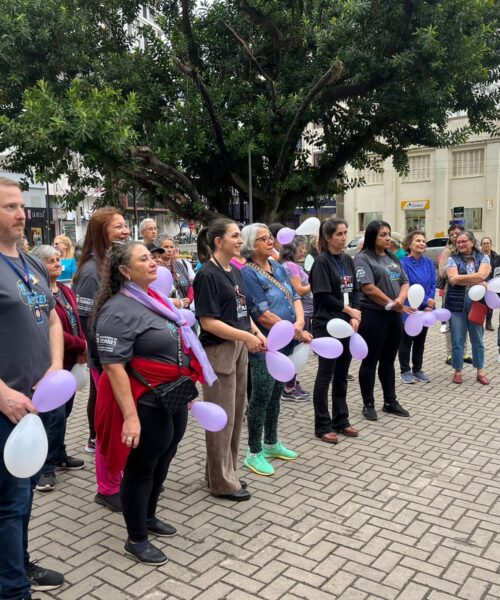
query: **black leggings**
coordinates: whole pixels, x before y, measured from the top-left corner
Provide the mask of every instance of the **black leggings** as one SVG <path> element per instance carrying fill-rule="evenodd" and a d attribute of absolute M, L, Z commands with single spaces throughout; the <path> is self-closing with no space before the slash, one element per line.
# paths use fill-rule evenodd
<path fill-rule="evenodd" d="M 383 390 L 384 404 L 389 405 L 397 401 L 395 386 L 395 369 L 394 365 L 400 344 L 402 333 L 402 319 L 401 314 L 391 311 L 363 309 L 359 333 L 365 340 L 368 346 L 368 355 L 362 362 L 359 372 L 359 383 L 363 400 L 364 406 L 373 406 L 375 402 L 374 395 L 375 377 L 378 363 L 378 376 Z"/>
<path fill-rule="evenodd" d="M 186 429 L 188 414 L 187 406 L 179 410 L 173 415 L 165 413 L 162 409 L 146 405 L 138 402 L 138 414 L 141 426 L 141 433 L 138 447 L 132 450 L 126 464 L 121 485 L 121 498 L 123 513 L 127 528 L 129 539 L 136 543 L 147 539 L 147 520 L 155 516 L 158 500 L 163 482 L 166 478 L 171 461 L 176 453 L 178 445 L 182 439 Z"/>

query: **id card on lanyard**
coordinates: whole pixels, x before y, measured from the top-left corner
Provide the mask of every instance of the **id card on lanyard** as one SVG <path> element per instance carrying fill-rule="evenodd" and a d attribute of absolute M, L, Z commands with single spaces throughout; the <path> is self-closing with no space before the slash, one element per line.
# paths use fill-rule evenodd
<path fill-rule="evenodd" d="M 340 287 L 342 292 L 343 298 L 343 302 L 345 306 L 349 306 L 349 292 L 345 290 L 348 286 L 348 283 L 346 273 L 342 262 L 342 258 L 338 259 L 332 254 L 328 254 L 331 260 L 336 266 L 340 274 Z"/>
<path fill-rule="evenodd" d="M 21 252 L 19 256 L 23 265 L 23 273 L 19 268 L 15 262 L 11 260 L 11 258 L 0 252 L 0 256 L 14 273 L 21 279 L 28 289 L 30 293 L 30 306 L 35 320 L 37 324 L 43 324 L 43 315 L 36 291 L 32 286 L 39 281 L 33 276 L 33 283 L 31 280 L 31 276 L 28 265 L 24 257 Z"/>

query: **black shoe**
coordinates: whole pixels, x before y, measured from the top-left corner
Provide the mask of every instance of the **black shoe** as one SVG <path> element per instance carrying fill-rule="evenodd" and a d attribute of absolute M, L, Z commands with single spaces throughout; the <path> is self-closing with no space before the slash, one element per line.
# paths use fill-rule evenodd
<path fill-rule="evenodd" d="M 251 497 L 251 493 L 246 490 L 242 488 L 241 489 L 233 493 L 220 496 L 219 497 L 228 499 L 234 501 L 239 502 L 249 500 Z"/>
<path fill-rule="evenodd" d="M 48 473 L 46 474 L 42 474 L 36 486 L 36 490 L 42 492 L 52 492 L 55 488 L 56 478 L 54 473 Z"/>
<path fill-rule="evenodd" d="M 169 524 L 160 521 L 157 517 L 153 517 L 147 521 L 147 527 L 148 531 L 160 537 L 171 537 L 175 536 L 177 532 L 176 528 Z"/>
<path fill-rule="evenodd" d="M 125 553 L 133 557 L 140 562 L 154 566 L 159 566 L 165 564 L 168 560 L 167 556 L 162 551 L 157 548 L 148 540 L 134 544 L 127 540 L 124 547 Z"/>
<path fill-rule="evenodd" d="M 79 459 L 73 457 L 67 456 L 65 460 L 60 462 L 56 466 L 56 470 L 82 470 L 85 466 L 85 460 Z"/>
<path fill-rule="evenodd" d="M 383 409 L 384 412 L 390 413 L 398 416 L 405 417 L 409 417 L 410 413 L 405 409 L 396 401 L 390 404 L 384 404 Z"/>
<path fill-rule="evenodd" d="M 452 357 L 450 356 L 449 355 L 445 361 L 446 364 L 448 365 L 452 365 Z"/>
<path fill-rule="evenodd" d="M 353 376 L 350 374 L 349 373 L 346 377 L 346 378 L 348 381 L 352 381 L 354 380 L 354 376 Z"/>
<path fill-rule="evenodd" d="M 247 489 L 248 485 L 247 481 L 243 480 L 244 479 L 239 479 L 239 483 L 240 483 L 242 489 Z"/>
<path fill-rule="evenodd" d="M 467 355 L 463 357 L 463 362 L 469 364 L 473 364 L 473 360 L 472 356 L 468 355 Z"/>
<path fill-rule="evenodd" d="M 362 411 L 363 416 L 368 420 L 374 421 L 378 421 L 378 416 L 374 406 L 372 405 L 364 405 Z"/>
<path fill-rule="evenodd" d="M 486 322 L 485 329 L 488 331 L 494 331 L 491 320 L 487 320 Z"/>
<path fill-rule="evenodd" d="M 64 577 L 62 574 L 50 569 L 44 568 L 36 564 L 37 560 L 29 563 L 27 569 L 27 577 L 29 578 L 32 590 L 39 591 L 48 591 L 60 588 L 64 582 Z"/>
<path fill-rule="evenodd" d="M 100 493 L 97 493 L 94 499 L 95 502 L 100 505 L 105 507 L 114 512 L 122 512 L 122 510 L 120 494 L 118 492 L 111 495 L 104 495 Z"/>

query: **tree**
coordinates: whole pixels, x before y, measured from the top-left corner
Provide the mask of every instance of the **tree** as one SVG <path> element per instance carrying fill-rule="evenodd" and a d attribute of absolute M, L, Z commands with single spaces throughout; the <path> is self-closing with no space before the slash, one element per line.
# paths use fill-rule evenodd
<path fill-rule="evenodd" d="M 145 39 L 144 49 L 137 47 L 128 31 L 142 5 L 132 1 L 84 2 L 53 0 L 0 0 L 0 150 L 10 150 L 4 165 L 48 181 L 67 172 L 76 191 L 103 176 L 126 187 L 134 182 L 183 217 L 207 219 L 215 212 L 227 212 L 232 187 L 248 195 L 247 148 L 252 148 L 255 217 L 268 222 L 359 182 L 344 180 L 346 162 L 358 168 L 377 168 L 381 161 L 391 156 L 398 172 L 407 170 L 407 150 L 411 145 L 446 146 L 463 141 L 473 131 L 497 132 L 499 52 L 498 33 L 499 0 L 403 0 L 391 3 L 381 0 L 217 0 L 200 8 L 191 0 L 152 2 L 163 37 L 146 26 L 138 29 Z M 446 129 L 450 113 L 466 111 L 470 126 L 457 132 Z M 316 165 L 310 164 L 310 150 L 301 147 L 302 135 L 321 155 Z M 305 129 L 308 123 L 320 123 L 321 129 Z M 82 159 L 77 170 L 74 164 L 75 152 Z"/>

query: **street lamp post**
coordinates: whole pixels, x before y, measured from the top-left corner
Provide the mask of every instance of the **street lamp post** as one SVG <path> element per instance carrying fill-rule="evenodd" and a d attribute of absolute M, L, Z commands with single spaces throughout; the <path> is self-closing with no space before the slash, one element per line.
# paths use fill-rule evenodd
<path fill-rule="evenodd" d="M 249 212 L 248 217 L 249 215 L 249 224 L 253 223 L 253 200 L 252 177 L 252 161 L 251 142 L 248 146 L 248 193 L 249 207 L 248 205 Z"/>

